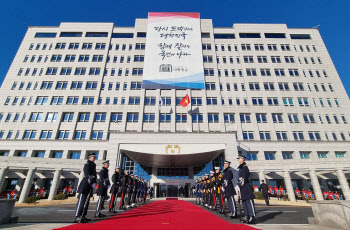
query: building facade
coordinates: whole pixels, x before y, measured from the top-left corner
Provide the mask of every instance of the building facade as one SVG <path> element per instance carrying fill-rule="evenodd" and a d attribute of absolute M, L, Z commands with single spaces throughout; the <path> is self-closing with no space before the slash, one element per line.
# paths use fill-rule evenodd
<path fill-rule="evenodd" d="M 345 199 L 350 199 L 349 179 L 350 161 L 348 150 L 350 146 L 350 106 L 349 99 L 317 28 L 289 28 L 284 24 L 235 24 L 230 28 L 213 27 L 211 19 L 201 19 L 202 46 L 206 88 L 202 90 L 142 89 L 142 84 L 147 32 L 147 19 L 136 19 L 135 27 L 118 27 L 111 23 L 63 23 L 58 27 L 29 27 L 3 83 L 0 92 L 0 191 L 16 189 L 22 194 L 21 203 L 31 188 L 37 187 L 49 189 L 49 199 L 53 198 L 57 190 L 70 184 L 76 188 L 83 176 L 82 169 L 89 152 L 98 152 L 97 169 L 102 167 L 101 160 L 107 160 L 148 180 L 158 197 L 176 195 L 181 184 L 188 192 L 195 180 L 211 170 L 215 166 L 223 166 L 223 159 L 232 161 L 232 167 L 237 168 L 236 158 L 238 154 L 246 155 L 253 184 L 259 184 L 260 179 L 266 179 L 270 185 L 283 186 L 290 195 L 295 187 L 313 189 L 317 199 L 323 199 L 321 190 L 341 191 Z M 178 102 L 187 94 L 192 102 L 184 109 Z"/>

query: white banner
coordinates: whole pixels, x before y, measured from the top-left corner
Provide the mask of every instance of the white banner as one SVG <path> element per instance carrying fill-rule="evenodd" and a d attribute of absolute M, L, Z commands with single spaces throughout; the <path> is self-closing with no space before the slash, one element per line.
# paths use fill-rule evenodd
<path fill-rule="evenodd" d="M 145 59 L 143 75 L 143 89 L 204 89 L 204 74 L 200 22 L 199 13 L 159 13 L 149 12 L 148 17 L 148 25 L 146 42 Z"/>

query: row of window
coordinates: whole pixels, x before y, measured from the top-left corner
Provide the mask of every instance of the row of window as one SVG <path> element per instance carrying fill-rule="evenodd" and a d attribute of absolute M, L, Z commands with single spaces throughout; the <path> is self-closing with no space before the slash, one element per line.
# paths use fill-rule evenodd
<path fill-rule="evenodd" d="M 57 43 L 56 42 L 55 47 L 52 42 L 49 46 L 47 43 L 40 44 L 42 43 L 31 43 L 29 47 L 29 50 L 41 50 L 46 50 L 46 49 L 50 50 L 54 47 L 56 48 L 54 49 L 66 49 L 66 47 L 68 47 L 68 49 L 79 49 L 80 45 L 80 43 L 69 43 L 68 46 L 67 45 L 67 43 Z M 106 48 L 106 43 L 82 43 L 81 48 L 83 50 L 90 50 L 94 47 L 95 50 L 105 50 Z M 109 49 L 112 50 L 114 46 L 115 51 L 116 50 L 132 50 L 134 45 L 130 44 L 119 44 L 113 45 L 115 44 L 110 44 Z M 135 46 L 135 50 L 144 50 L 145 48 L 145 43 L 136 43 Z"/>
<path fill-rule="evenodd" d="M 81 151 L 69 151 L 68 154 L 67 159 L 81 159 Z M 38 150 L 34 150 L 31 155 L 31 157 L 44 158 L 46 154 L 46 151 Z M 50 151 L 49 154 L 49 158 L 63 158 L 63 151 Z M 14 156 L 15 157 L 27 157 L 28 153 L 28 151 L 25 151 L 21 150 L 19 151 L 15 151 Z M 9 156 L 9 151 L 4 150 L 0 150 L 0 156 Z M 86 159 L 89 152 L 93 152 L 97 154 L 96 155 L 95 159 L 98 160 L 99 158 L 99 152 L 92 151 L 88 151 L 85 157 Z"/>
<path fill-rule="evenodd" d="M 255 118 L 257 123 L 266 123 L 270 122 L 275 123 L 283 123 L 286 118 L 282 113 L 271 113 L 271 116 L 266 113 L 256 113 Z M 28 122 L 56 122 L 58 114 L 57 112 L 48 112 L 45 117 L 43 112 L 32 112 L 29 117 Z M 287 115 L 289 123 L 301 123 L 302 120 L 307 124 L 317 123 L 314 113 L 305 113 L 301 114 L 301 120 L 298 113 L 288 113 Z M 347 120 L 344 114 L 339 115 L 335 114 L 331 115 L 327 114 L 322 115 L 318 113 L 317 117 L 322 125 L 324 121 L 328 124 L 340 124 L 340 122 L 347 125 Z M 20 120 L 20 113 L 8 113 L 5 117 L 3 113 L 0 113 L 0 122 L 4 119 L 5 122 L 17 122 L 19 121 L 24 122 L 26 118 L 26 114 L 25 112 Z M 239 119 L 240 123 L 252 123 L 252 116 L 255 116 L 250 113 L 239 113 Z M 93 122 L 106 122 L 107 117 L 107 113 L 101 112 L 95 112 Z M 231 123 L 231 124 L 236 122 L 235 113 L 224 113 L 223 116 L 225 124 Z M 90 122 L 90 112 L 79 112 L 77 120 L 79 122 Z M 62 122 L 73 122 L 74 118 L 74 112 L 63 112 L 61 119 Z M 122 122 L 123 113 L 110 113 L 110 122 Z M 208 123 L 219 123 L 219 113 L 208 113 Z M 183 123 L 187 122 L 187 113 L 176 113 L 175 116 L 176 122 Z M 171 122 L 171 113 L 160 113 L 159 122 Z M 192 121 L 196 123 L 203 123 L 203 113 L 194 113 L 192 116 Z M 155 113 L 144 113 L 144 122 L 155 122 Z M 135 115 L 131 115 L 137 117 L 137 120 L 130 119 L 128 114 L 127 122 L 138 122 L 138 113 Z M 134 113 L 127 113 L 130 114 Z"/>
<path fill-rule="evenodd" d="M 101 71 L 101 68 L 97 67 L 90 67 L 89 69 L 85 67 L 76 67 L 74 71 L 72 67 L 61 67 L 59 72 L 58 67 L 48 67 L 46 70 L 45 75 L 57 75 L 58 73 L 61 75 L 70 75 L 74 72 L 74 75 L 100 75 Z M 143 74 L 143 68 L 133 68 L 132 71 L 132 76 L 142 76 Z M 20 76 L 23 74 L 26 76 L 30 75 L 31 69 L 32 68 L 27 68 L 24 72 L 24 68 L 20 68 L 17 75 Z M 35 76 L 38 72 L 38 68 L 33 68 L 31 76 Z M 119 68 L 117 74 L 118 76 L 122 76 L 123 72 L 123 68 Z M 112 67 L 111 72 L 111 76 L 112 76 L 116 75 L 116 69 Z M 125 76 L 129 76 L 129 68 L 125 68 Z M 44 72 L 44 68 L 41 68 L 38 75 L 41 76 Z M 104 76 L 108 75 L 108 68 L 106 68 L 104 72 Z"/>
<path fill-rule="evenodd" d="M 297 158 L 298 155 L 292 151 L 282 151 L 282 159 L 286 160 L 291 159 L 311 159 L 312 152 L 308 151 L 299 151 L 299 157 L 301 158 Z M 265 160 L 276 160 L 276 154 L 278 154 L 274 151 L 264 151 L 263 154 Z M 256 161 L 260 159 L 258 159 L 259 153 L 257 152 L 247 152 L 247 160 L 250 161 Z M 317 155 L 317 158 L 327 158 L 331 154 L 327 151 L 316 151 Z M 342 158 L 346 157 L 346 152 L 340 152 L 336 151 L 338 152 L 334 152 L 334 156 L 337 158 Z"/>
<path fill-rule="evenodd" d="M 235 33 L 214 33 L 214 39 L 235 39 L 236 35 Z M 263 33 L 264 37 L 268 39 L 272 38 L 273 39 L 282 39 L 287 38 L 285 33 Z M 248 38 L 253 39 L 262 38 L 261 34 L 259 33 L 239 33 L 239 38 Z M 308 40 L 312 39 L 311 38 L 311 35 L 309 34 L 289 34 L 291 39 Z M 202 33 L 201 36 L 203 38 L 210 38 L 210 33 Z"/>
<path fill-rule="evenodd" d="M 266 50 L 265 44 L 241 44 L 241 48 L 240 51 L 250 51 L 254 48 L 255 51 L 265 51 L 265 48 Z M 283 51 L 291 51 L 290 44 L 279 44 L 281 45 L 275 44 L 267 44 L 267 50 L 270 51 L 279 51 L 278 46 L 280 46 L 280 50 Z M 306 50 L 308 52 L 314 51 L 312 52 L 317 52 L 316 45 L 311 45 L 312 49 L 311 50 L 310 45 L 294 45 L 294 49 L 297 53 L 298 51 L 303 52 Z M 232 51 L 232 45 L 230 44 L 224 44 L 218 45 L 220 44 L 215 44 L 215 51 L 219 51 L 219 46 L 221 51 Z M 212 45 L 209 43 L 203 43 L 202 45 L 202 49 L 205 50 L 212 50 Z M 234 51 L 238 51 L 238 45 L 234 43 L 233 48 L 234 46 Z"/>
<path fill-rule="evenodd" d="M 259 69 L 253 68 L 246 68 L 245 71 L 246 76 L 258 76 L 258 72 L 260 72 L 260 76 L 264 77 L 267 76 L 272 76 L 272 73 L 274 73 L 276 77 L 281 77 L 286 76 L 286 71 L 287 73 L 288 72 L 290 77 L 297 77 L 301 76 L 300 71 L 297 69 L 287 69 L 287 71 L 285 69 L 281 68 L 276 68 L 272 70 L 269 68 L 263 68 Z M 231 75 L 232 77 L 236 77 L 237 74 L 240 78 L 244 76 L 242 69 L 238 69 L 238 71 L 235 69 L 218 69 L 217 75 L 219 77 L 223 76 L 228 77 Z M 316 69 L 317 70 L 303 70 L 301 71 L 304 77 L 307 77 L 307 73 L 312 79 L 314 76 L 321 77 L 321 73 L 320 71 Z M 214 68 L 205 68 L 204 71 L 204 75 L 207 76 L 214 76 L 215 74 Z M 322 70 L 322 72 L 323 76 L 327 78 L 328 76 L 325 70 Z"/>

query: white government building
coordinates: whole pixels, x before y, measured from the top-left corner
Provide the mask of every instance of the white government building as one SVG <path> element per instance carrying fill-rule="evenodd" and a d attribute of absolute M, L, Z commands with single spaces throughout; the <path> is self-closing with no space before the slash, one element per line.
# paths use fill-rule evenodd
<path fill-rule="evenodd" d="M 232 161 L 233 168 L 238 167 L 236 158 L 240 153 L 246 156 L 253 184 L 259 184 L 259 180 L 264 179 L 271 185 L 283 186 L 289 194 L 294 194 L 293 187 L 312 189 L 318 199 L 323 199 L 322 190 L 340 191 L 346 199 L 350 199 L 349 179 L 350 175 L 350 104 L 348 96 L 325 45 L 317 28 L 288 28 L 286 24 L 235 24 L 231 27 L 213 27 L 212 19 L 200 19 L 203 60 L 206 89 L 199 90 L 183 89 L 162 89 L 146 90 L 142 87 L 148 19 L 136 19 L 135 27 L 119 27 L 111 23 L 61 23 L 59 27 L 29 27 L 3 83 L 0 92 L 0 191 L 17 189 L 22 195 L 19 202 L 23 201 L 31 188 L 49 188 L 49 199 L 53 198 L 57 190 L 71 184 L 75 189 L 83 176 L 82 169 L 90 152 L 98 152 L 97 168 L 101 169 L 103 160 L 111 160 L 110 177 L 116 164 L 147 180 L 154 188 L 156 197 L 177 196 L 181 184 L 188 191 L 194 184 L 194 180 L 218 166 L 223 167 L 223 160 Z M 185 109 L 178 103 L 188 93 L 191 102 Z M 159 96 L 163 104 L 159 108 Z"/>

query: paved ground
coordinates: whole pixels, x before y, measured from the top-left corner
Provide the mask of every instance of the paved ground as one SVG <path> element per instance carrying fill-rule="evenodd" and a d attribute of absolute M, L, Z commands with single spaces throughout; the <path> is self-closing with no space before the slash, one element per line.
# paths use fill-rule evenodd
<path fill-rule="evenodd" d="M 62 227 L 73 223 L 75 208 L 75 203 L 71 203 L 67 204 L 58 204 L 49 206 L 33 207 L 15 207 L 13 214 L 13 216 L 19 216 L 19 223 L 16 225 L 6 225 L 0 226 L 0 229 L 8 229 L 23 230 L 28 228 L 33 229 L 43 230 Z M 308 225 L 308 217 L 313 217 L 311 207 L 300 206 L 274 205 L 268 206 L 261 204 L 256 204 L 257 216 L 257 225 L 254 227 L 265 230 L 285 229 L 283 230 L 296 229 L 317 229 L 332 230 L 328 227 L 323 228 L 319 226 Z M 96 202 L 91 202 L 89 207 L 88 218 L 92 218 L 93 223 L 102 219 L 93 218 Z M 210 212 L 232 223 L 239 223 L 239 219 L 231 219 L 211 210 Z M 104 219 L 126 211 L 120 211 L 116 214 L 110 214 L 105 210 L 101 211 L 107 216 Z M 194 199 L 185 199 L 191 203 L 195 203 Z M 108 207 L 107 202 L 104 207 Z"/>

